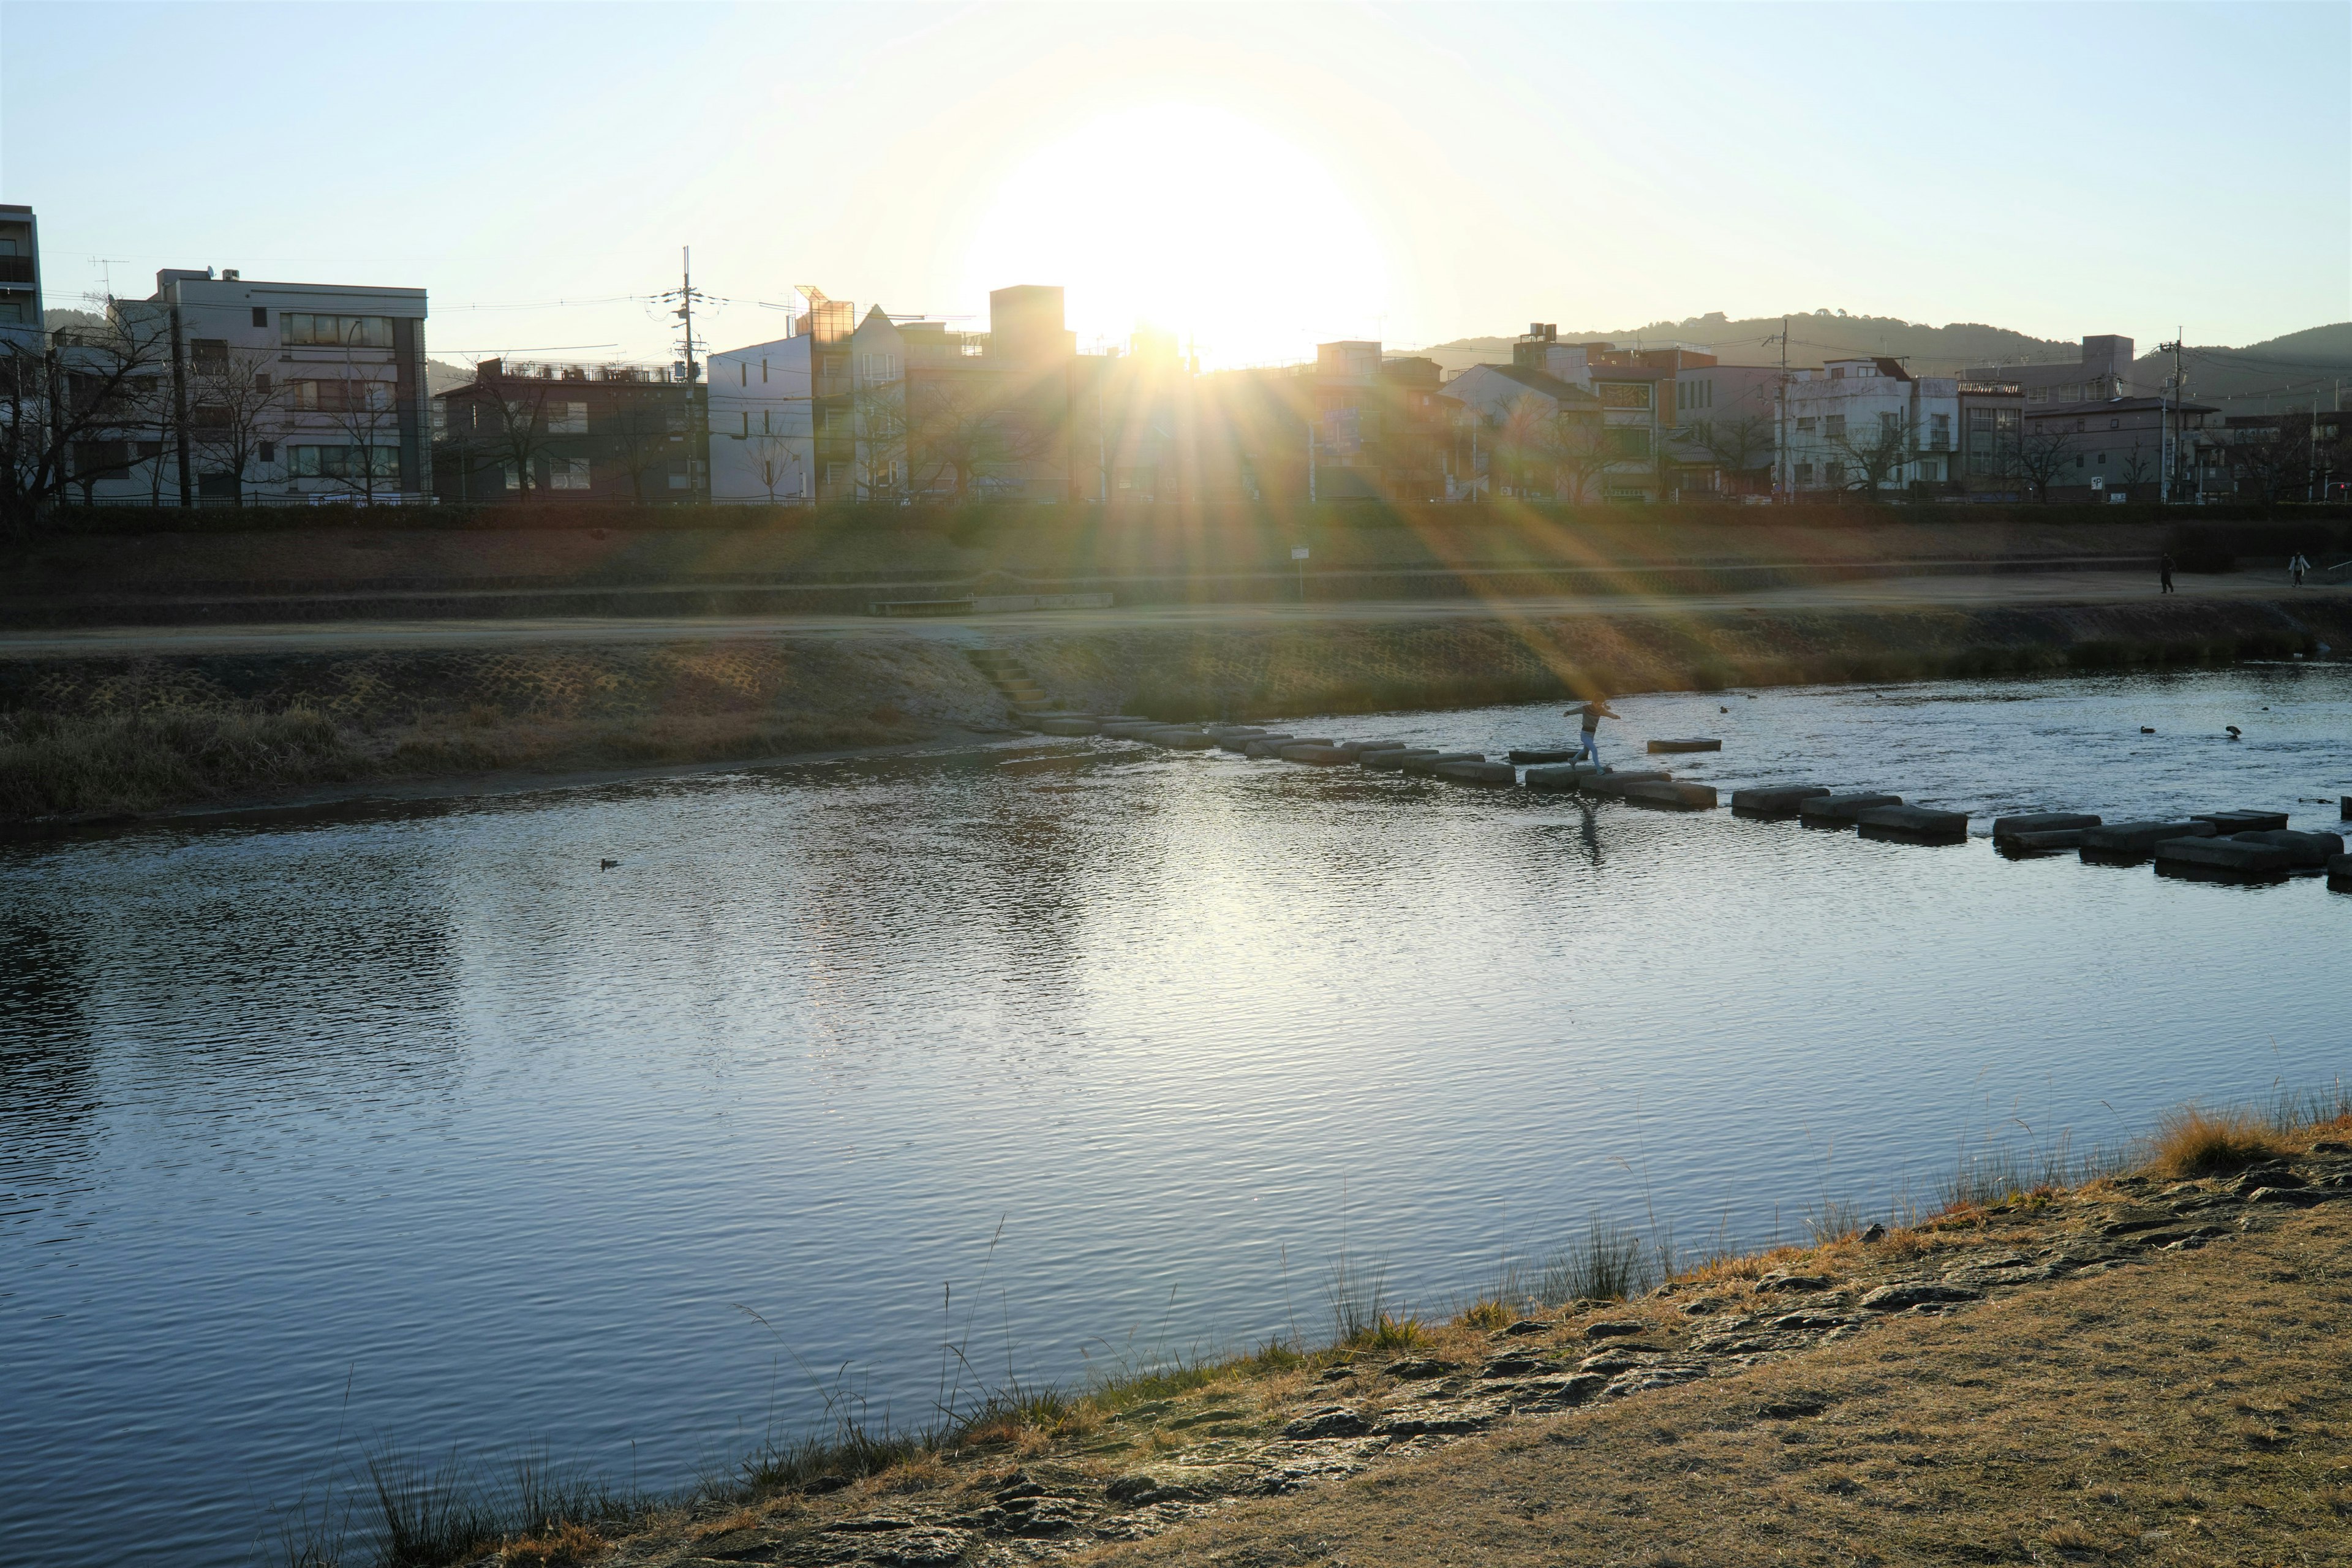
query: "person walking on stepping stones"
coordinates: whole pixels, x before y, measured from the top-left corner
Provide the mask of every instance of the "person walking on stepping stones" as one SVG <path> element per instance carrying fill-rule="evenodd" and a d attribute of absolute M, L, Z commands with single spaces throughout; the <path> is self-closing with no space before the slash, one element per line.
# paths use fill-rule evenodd
<path fill-rule="evenodd" d="M 1596 733 L 1598 724 L 1602 718 L 1622 718 L 1610 708 L 1605 698 L 1596 698 L 1577 709 L 1566 710 L 1563 716 L 1580 718 L 1580 756 L 1597 767 L 1601 766 L 1597 756 Z"/>
<path fill-rule="evenodd" d="M 2303 585 L 2304 575 L 2309 567 L 2308 560 L 2299 552 L 2293 556 L 2288 563 L 2293 585 L 2298 588 Z"/>
<path fill-rule="evenodd" d="M 2168 552 L 2160 557 L 2160 594 L 2170 594 L 2176 592 L 2173 581 L 2174 563 L 2173 559 Z"/>

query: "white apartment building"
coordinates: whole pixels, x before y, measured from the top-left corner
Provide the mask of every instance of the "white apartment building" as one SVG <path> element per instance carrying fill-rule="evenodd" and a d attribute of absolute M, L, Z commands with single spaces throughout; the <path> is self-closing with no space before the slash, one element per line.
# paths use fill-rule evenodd
<path fill-rule="evenodd" d="M 1914 377 L 1894 358 L 1870 357 L 1832 360 L 1819 369 L 1792 370 L 1787 391 L 1787 445 L 1781 456 L 1780 484 L 1784 492 L 1831 491 L 1864 487 L 1874 467 L 1878 490 L 1900 490 L 1914 483 L 1941 483 L 1953 478 L 1958 420 L 1958 383 L 1956 377 Z"/>
<path fill-rule="evenodd" d="M 712 501 L 719 503 L 811 504 L 816 498 L 817 475 L 812 391 L 817 361 L 815 338 L 804 334 L 711 353 L 706 363 Z"/>
<path fill-rule="evenodd" d="M 430 500 L 430 434 L 424 369 L 426 292 L 417 289 L 244 280 L 236 270 L 161 270 L 150 300 L 117 302 L 114 312 L 134 336 L 161 344 L 154 371 L 142 378 L 128 419 L 75 463 L 85 499 L 97 503 L 264 503 L 348 499 L 389 502 Z"/>

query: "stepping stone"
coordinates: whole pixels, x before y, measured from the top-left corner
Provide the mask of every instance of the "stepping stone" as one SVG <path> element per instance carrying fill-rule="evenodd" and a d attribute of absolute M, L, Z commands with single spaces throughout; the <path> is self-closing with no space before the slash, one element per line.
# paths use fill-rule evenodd
<path fill-rule="evenodd" d="M 1403 749 L 1408 742 L 1391 740 L 1377 740 L 1373 741 L 1347 741 L 1337 742 L 1339 749 L 1349 752 L 1352 755 L 1359 755 L 1366 752 Z"/>
<path fill-rule="evenodd" d="M 1384 771 L 1399 771 L 1411 762 L 1435 758 L 1443 753 L 1433 748 L 1407 748 L 1396 750 L 1360 753 L 1358 760 L 1362 768 Z"/>
<path fill-rule="evenodd" d="M 1651 754 L 1719 752 L 1723 748 L 1720 739 L 1699 738 L 1655 739 L 1647 742 L 1647 752 Z"/>
<path fill-rule="evenodd" d="M 1214 739 L 1201 730 L 1180 728 L 1166 728 L 1145 732 L 1140 738 L 1150 743 L 1171 749 L 1195 750 L 1210 749 L 1217 744 Z"/>
<path fill-rule="evenodd" d="M 2293 858 L 2293 866 L 2296 870 L 2324 869 L 2333 858 L 2345 853 L 2342 836 L 2329 833 L 2294 831 L 2282 829 L 2237 833 L 2231 837 L 2234 841 L 2269 844 L 2285 849 Z"/>
<path fill-rule="evenodd" d="M 1523 779 L 1528 787 L 1543 792 L 1575 792 L 1581 779 L 1597 775 L 1598 771 L 1588 763 L 1569 764 L 1528 767 Z"/>
<path fill-rule="evenodd" d="M 1917 845 L 1948 845 L 1966 842 L 1969 816 L 1964 813 L 1906 805 L 1879 807 L 1862 812 L 1856 819 L 1859 837 L 1871 840 Z"/>
<path fill-rule="evenodd" d="M 1832 793 L 1826 786 L 1808 785 L 1782 785 L 1748 788 L 1735 791 L 1731 798 L 1731 810 L 1736 816 L 1763 820 L 1783 820 L 1796 817 L 1804 800 L 1828 796 Z"/>
<path fill-rule="evenodd" d="M 1355 759 L 1351 753 L 1335 744 L 1310 742 L 1291 743 L 1281 747 L 1276 754 L 1285 761 L 1320 766 L 1339 765 L 1352 763 Z"/>
<path fill-rule="evenodd" d="M 1703 784 L 1668 781 L 1633 784 L 1624 788 L 1620 796 L 1628 804 L 1656 809 L 1678 811 L 1705 811 L 1714 809 L 1717 803 L 1717 794 L 1714 787 Z"/>
<path fill-rule="evenodd" d="M 2191 814 L 2192 819 L 2212 823 L 2216 834 L 2227 835 L 2243 832 L 2285 829 L 2289 814 L 2241 809 L 2207 813 Z"/>
<path fill-rule="evenodd" d="M 1902 796 L 1885 794 L 1852 793 L 1825 795 L 1803 800 L 1800 805 L 1799 816 L 1805 826 L 1832 829 L 1843 829 L 1853 825 L 1864 811 L 1904 805 Z"/>
<path fill-rule="evenodd" d="M 1512 749 L 1508 754 L 1509 761 L 1516 764 L 1541 764 L 1568 763 L 1582 755 L 1580 747 L 1561 749 Z"/>
<path fill-rule="evenodd" d="M 2102 825 L 2102 818 L 2095 815 L 2063 813 L 2038 813 L 1996 818 L 1991 828 L 1995 845 L 2022 834 L 2034 834 L 2095 827 Z"/>
<path fill-rule="evenodd" d="M 1220 749 L 1238 753 L 1244 752 L 1251 742 L 1267 738 L 1269 733 L 1262 730 L 1248 730 L 1214 732 L 1216 742 Z"/>
<path fill-rule="evenodd" d="M 2212 836 L 2215 830 L 2210 822 L 2194 819 L 2166 821 L 2138 821 L 2084 829 L 2078 852 L 2084 862 L 2126 865 L 2148 858 L 2158 843 L 2175 838 Z"/>
<path fill-rule="evenodd" d="M 1433 769 L 1433 775 L 1453 781 L 1487 785 L 1512 785 L 1517 782 L 1517 769 L 1507 763 L 1464 760 L 1438 763 Z"/>
<path fill-rule="evenodd" d="M 1328 738 L 1305 738 L 1286 734 L 1277 734 L 1261 738 L 1248 742 L 1244 748 L 1244 754 L 1251 757 L 1276 757 L 1285 746 L 1299 744 L 1327 745 L 1330 743 Z"/>
<path fill-rule="evenodd" d="M 2236 882 L 2271 882 L 2284 880 L 2294 867 L 2294 855 L 2285 847 L 2232 837 L 2198 837 L 2166 839 L 2154 846 L 2157 874 L 2194 879 Z"/>
<path fill-rule="evenodd" d="M 2352 893 L 2352 854 L 2331 856 L 2327 867 L 2327 887 L 2332 891 Z"/>
<path fill-rule="evenodd" d="M 1091 736 L 1100 732 L 1101 725 L 1095 720 L 1078 717 L 1051 717 L 1034 720 L 1034 727 L 1041 733 L 1052 736 Z"/>
<path fill-rule="evenodd" d="M 1581 793 L 1613 797 L 1636 785 L 1671 782 L 1672 774 L 1665 770 L 1639 770 L 1606 771 L 1586 773 L 1580 779 L 1579 787 Z"/>
<path fill-rule="evenodd" d="M 1166 727 L 1157 721 L 1150 721 L 1118 720 L 1101 721 L 1100 733 L 1115 738 L 1132 740 L 1140 738 L 1150 732 Z"/>
<path fill-rule="evenodd" d="M 1399 763 L 1402 772 L 1417 775 L 1433 775 L 1440 765 L 1460 762 L 1484 762 L 1484 754 L 1476 752 L 1437 752 L 1425 757 L 1409 757 Z"/>
<path fill-rule="evenodd" d="M 2086 828 L 2069 828 L 2015 834 L 1995 840 L 1996 850 L 2006 858 L 2027 858 L 2080 847 Z"/>

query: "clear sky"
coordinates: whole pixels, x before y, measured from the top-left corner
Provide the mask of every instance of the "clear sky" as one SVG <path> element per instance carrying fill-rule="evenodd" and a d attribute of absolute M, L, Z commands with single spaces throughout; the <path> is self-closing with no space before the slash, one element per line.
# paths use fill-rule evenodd
<path fill-rule="evenodd" d="M 1082 343 L 1122 342 L 1140 321 L 1191 335 L 1210 364 L 1299 357 L 1315 340 L 1358 335 L 1410 346 L 1546 321 L 1598 331 L 1720 310 L 1734 317 L 1829 307 L 1927 321 L 1979 321 L 2060 339 L 2096 331 L 2237 344 L 2352 316 L 2352 5 L 181 5 L 0 4 L 0 198 L 37 207 L 52 305 L 102 289 L 143 295 L 158 266 L 239 266 L 247 276 L 425 286 L 431 290 L 436 357 L 672 358 L 674 322 L 641 298 L 676 282 L 680 245 L 693 245 L 697 284 L 734 302 L 706 322 L 717 348 L 779 336 L 796 284 L 895 311 L 984 317 L 988 289 L 1013 282 L 1064 283 Z"/>

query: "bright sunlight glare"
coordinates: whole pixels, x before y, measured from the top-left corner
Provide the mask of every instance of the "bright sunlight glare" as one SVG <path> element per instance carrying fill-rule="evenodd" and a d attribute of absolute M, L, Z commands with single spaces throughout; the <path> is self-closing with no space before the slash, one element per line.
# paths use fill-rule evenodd
<path fill-rule="evenodd" d="M 1139 325 L 1172 331 L 1197 349 L 1205 368 L 1305 359 L 1320 339 L 1376 335 L 1390 274 L 1379 237 L 1329 170 L 1307 152 L 1245 118 L 1213 108 L 1163 103 L 1108 114 L 1034 153 L 1007 174 L 978 226 L 967 256 L 965 286 L 973 297 L 1012 283 L 1061 283 L 1066 288 L 1068 319 L 1083 349 L 1097 339 L 1121 345 Z"/>

